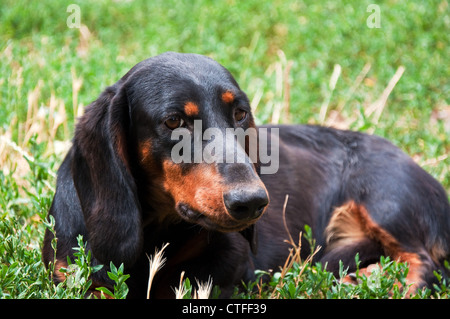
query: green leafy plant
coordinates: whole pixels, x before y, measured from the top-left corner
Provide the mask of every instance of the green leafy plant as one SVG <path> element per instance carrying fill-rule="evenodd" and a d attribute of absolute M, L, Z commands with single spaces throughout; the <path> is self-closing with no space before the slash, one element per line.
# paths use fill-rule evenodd
<path fill-rule="evenodd" d="M 86 250 L 87 244 L 83 242 L 83 238 L 80 234 L 77 238 L 78 246 L 73 248 L 75 250 L 73 263 L 68 256 L 67 259 L 67 268 L 61 268 L 58 270 L 65 275 L 65 281 L 59 284 L 56 289 L 59 291 L 64 291 L 64 296 L 74 296 L 77 298 L 98 298 L 94 296 L 90 290 L 92 285 L 91 275 L 103 268 L 103 265 L 92 266 L 91 263 L 92 262 L 91 251 Z M 96 290 L 101 292 L 101 298 L 125 299 L 128 293 L 128 288 L 125 282 L 131 275 L 124 274 L 124 266 L 122 263 L 118 269 L 111 261 L 110 265 L 110 269 L 107 273 L 110 279 L 114 281 L 114 288 L 112 292 L 107 287 L 97 287 Z"/>
<path fill-rule="evenodd" d="M 340 261 L 339 275 L 337 279 L 332 272 L 326 271 L 326 264 L 312 263 L 310 256 L 305 262 L 298 258 L 291 263 L 286 263 L 289 267 L 285 267 L 278 272 L 271 274 L 259 271 L 256 272 L 257 280 L 243 285 L 244 289 L 235 291 L 234 298 L 253 299 L 264 299 L 268 298 L 285 299 L 385 299 L 402 299 L 409 298 L 416 299 L 433 298 L 437 299 L 448 298 L 450 285 L 443 275 L 435 272 L 439 285 L 434 285 L 434 290 L 424 288 L 412 293 L 408 289 L 409 287 L 406 280 L 409 269 L 407 263 L 396 262 L 387 257 L 381 256 L 379 261 L 369 274 L 360 271 L 359 255 L 357 253 L 355 260 L 357 268 L 353 276 L 353 283 L 342 280 L 348 275 L 348 271 Z M 310 230 L 307 225 L 304 236 L 307 240 L 313 243 Z M 261 279 L 266 275 L 266 281 Z"/>
<path fill-rule="evenodd" d="M 83 238 L 80 234 L 77 238 L 78 247 L 72 249 L 76 251 L 74 254 L 74 262 L 67 256 L 67 267 L 58 269 L 65 275 L 65 281 L 61 285 L 65 287 L 65 291 L 68 295 L 87 296 L 87 293 L 92 284 L 92 280 L 90 279 L 90 275 L 102 269 L 103 265 L 91 266 L 91 252 L 86 250 L 86 243 L 83 243 Z"/>
<path fill-rule="evenodd" d="M 126 299 L 129 289 L 125 282 L 131 275 L 124 274 L 124 266 L 122 263 L 117 269 L 111 261 L 110 266 L 111 271 L 108 271 L 109 278 L 115 282 L 113 293 L 107 287 L 100 287 L 95 289 L 102 292 L 112 298 L 117 299 Z"/>

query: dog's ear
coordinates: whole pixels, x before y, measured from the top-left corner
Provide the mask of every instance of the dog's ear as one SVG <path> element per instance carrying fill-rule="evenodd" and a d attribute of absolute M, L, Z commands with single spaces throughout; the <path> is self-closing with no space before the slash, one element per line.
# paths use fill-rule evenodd
<path fill-rule="evenodd" d="M 72 150 L 72 175 L 83 212 L 87 234 L 87 241 L 96 259 L 108 265 L 110 261 L 117 265 L 123 263 L 127 266 L 133 265 L 141 251 L 142 243 L 141 209 L 137 196 L 136 186 L 131 171 L 127 147 L 131 124 L 127 94 L 124 85 L 117 84 L 106 89 L 99 98 L 88 106 L 76 129 Z"/>
<path fill-rule="evenodd" d="M 256 227 L 257 227 L 256 224 L 254 224 L 239 232 L 249 243 L 250 247 L 250 248 L 253 254 L 255 255 L 257 254 L 258 242 L 257 232 Z"/>

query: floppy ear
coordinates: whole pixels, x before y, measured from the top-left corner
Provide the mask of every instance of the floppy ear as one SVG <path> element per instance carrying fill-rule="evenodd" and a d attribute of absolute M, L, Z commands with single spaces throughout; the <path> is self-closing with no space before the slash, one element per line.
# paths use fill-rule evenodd
<path fill-rule="evenodd" d="M 87 233 L 87 241 L 96 259 L 108 265 L 111 260 L 116 266 L 123 262 L 127 266 L 133 265 L 142 249 L 142 234 L 140 204 L 137 197 L 136 186 L 130 170 L 127 152 L 127 145 L 130 126 L 128 98 L 124 87 L 117 84 L 106 89 L 99 98 L 88 106 L 76 129 L 72 150 L 72 175 L 83 212 Z"/>

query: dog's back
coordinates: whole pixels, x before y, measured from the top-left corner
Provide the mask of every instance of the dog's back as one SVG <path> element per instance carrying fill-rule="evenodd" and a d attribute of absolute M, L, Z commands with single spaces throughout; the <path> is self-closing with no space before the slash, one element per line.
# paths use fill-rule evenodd
<path fill-rule="evenodd" d="M 271 203 L 266 213 L 258 223 L 260 249 L 265 252 L 255 258 L 256 268 L 272 268 L 276 266 L 268 261 L 276 260 L 279 265 L 283 257 L 274 246 L 275 241 L 279 243 L 288 238 L 282 219 L 283 206 L 286 195 L 289 195 L 285 213 L 286 222 L 292 237 L 297 239 L 299 233 L 304 230 L 304 225 L 308 225 L 312 228 L 315 239 L 322 248 L 316 255 L 316 260 L 328 263 L 328 269 L 338 273 L 340 259 L 350 267 L 350 272 L 355 269 L 354 259 L 357 252 L 361 260 L 360 268 L 379 261 L 380 255 L 386 255 L 387 245 L 379 235 L 370 233 L 362 234 L 365 226 L 369 221 L 360 220 L 352 229 L 345 229 L 351 221 L 347 220 L 340 224 L 334 216 L 339 209 L 351 203 L 359 205 L 368 213 L 367 217 L 383 232 L 392 236 L 391 240 L 396 241 L 401 251 L 415 253 L 422 262 L 420 268 L 425 283 L 435 279 L 432 271 L 437 268 L 444 271 L 443 260 L 450 258 L 450 207 L 445 190 L 435 179 L 421 168 L 408 156 L 385 139 L 356 132 L 339 130 L 317 126 L 279 126 L 280 149 L 279 154 L 279 171 L 272 175 L 260 175 L 270 194 Z M 335 233 L 333 238 L 341 236 L 347 239 L 339 241 L 340 246 L 330 242 L 330 230 Z M 302 254 L 304 258 L 310 253 L 307 241 L 302 241 Z M 275 126 L 265 126 L 269 132 L 274 130 Z M 272 252 L 276 257 L 269 256 Z M 337 225 L 330 225 L 331 221 Z"/>

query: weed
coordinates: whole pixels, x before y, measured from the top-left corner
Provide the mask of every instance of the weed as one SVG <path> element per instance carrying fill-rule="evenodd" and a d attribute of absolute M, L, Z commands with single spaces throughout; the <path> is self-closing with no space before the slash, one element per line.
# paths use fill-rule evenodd
<path fill-rule="evenodd" d="M 355 258 L 357 269 L 353 275 L 354 283 L 343 280 L 348 274 L 341 261 L 338 279 L 332 273 L 326 270 L 326 265 L 311 262 L 311 256 L 304 261 L 299 259 L 285 265 L 281 271 L 276 272 L 263 282 L 261 277 L 270 275 L 266 272 L 256 271 L 257 280 L 243 285 L 244 289 L 235 291 L 234 298 L 251 299 L 264 299 L 268 298 L 285 299 L 384 299 L 403 299 L 407 298 L 416 299 L 430 298 L 439 299 L 448 299 L 450 286 L 447 279 L 439 273 L 435 273 L 439 284 L 434 286 L 433 290 L 426 288 L 421 289 L 411 294 L 406 283 L 406 277 L 408 273 L 408 264 L 397 262 L 387 257 L 382 256 L 380 260 L 368 275 L 360 272 L 358 254 Z"/>

